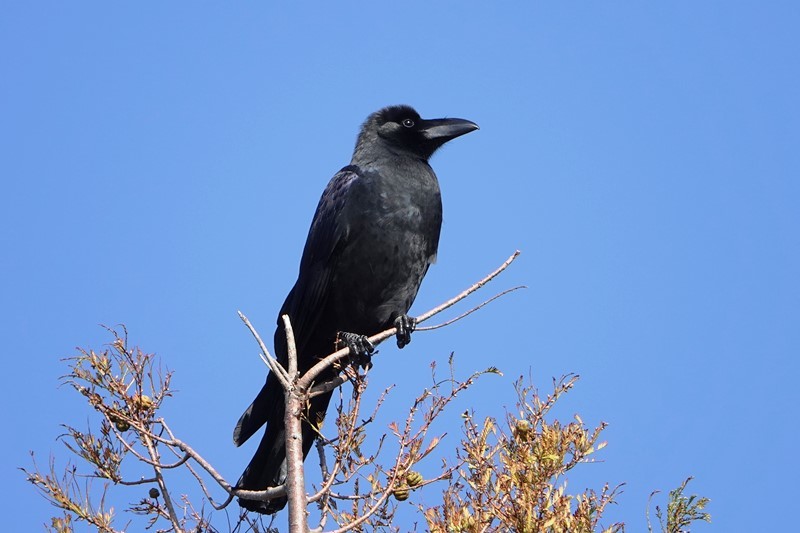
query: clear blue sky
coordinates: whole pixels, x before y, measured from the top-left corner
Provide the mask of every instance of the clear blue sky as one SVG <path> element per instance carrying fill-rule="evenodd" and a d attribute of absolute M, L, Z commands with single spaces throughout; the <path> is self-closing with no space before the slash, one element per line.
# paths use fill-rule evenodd
<path fill-rule="evenodd" d="M 602 464 L 585 466 L 569 488 L 626 482 L 625 492 L 608 515 L 641 532 L 648 494 L 696 476 L 692 490 L 712 498 L 713 531 L 783 531 L 796 504 L 800 334 L 800 83 L 798 73 L 800 6 L 797 2 L 684 2 L 495 3 L 491 2 L 321 3 L 310 6 L 163 4 L 126 6 L 98 3 L 6 2 L 0 22 L 0 195 L 2 383 L 3 523 L 8 531 L 36 531 L 52 511 L 14 468 L 27 465 L 30 449 L 45 463 L 64 422 L 83 425 L 92 415 L 57 381 L 74 346 L 101 347 L 109 338 L 97 324 L 126 324 L 135 343 L 162 356 L 175 375 L 176 396 L 165 410 L 177 431 L 234 480 L 254 450 L 231 445 L 232 426 L 264 379 L 255 345 L 235 314 L 239 308 L 270 338 L 275 315 L 293 281 L 310 219 L 323 186 L 348 161 L 358 127 L 367 114 L 386 104 L 409 103 L 427 117 L 458 116 L 479 122 L 481 130 L 449 144 L 433 160 L 443 191 L 445 218 L 438 264 L 430 271 L 414 309 L 421 313 L 481 277 L 518 248 L 522 258 L 485 294 L 520 283 L 530 286 L 450 328 L 418 335 L 405 351 L 385 346 L 373 372 L 373 388 L 398 383 L 390 414 L 423 386 L 429 362 L 455 352 L 458 370 L 467 373 L 494 363 L 507 377 L 484 379 L 464 400 L 482 415 L 500 416 L 513 402 L 511 380 L 528 372 L 542 388 L 555 376 L 574 371 L 583 377 L 558 414 L 567 419 L 578 411 L 588 423 L 609 422 Z M 454 447 L 461 419 L 452 410 L 443 424 Z M 142 496 L 128 491 L 122 503 Z"/>

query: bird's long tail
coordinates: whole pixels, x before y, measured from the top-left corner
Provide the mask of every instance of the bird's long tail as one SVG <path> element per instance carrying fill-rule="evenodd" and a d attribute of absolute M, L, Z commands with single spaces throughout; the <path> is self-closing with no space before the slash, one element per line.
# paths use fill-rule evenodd
<path fill-rule="evenodd" d="M 281 485 L 285 481 L 286 475 L 285 446 L 285 430 L 282 418 L 270 420 L 267 424 L 267 429 L 254 455 L 237 483 L 237 488 L 251 490 L 264 490 L 270 487 Z M 247 509 L 263 514 L 272 514 L 284 508 L 287 502 L 286 496 L 266 501 L 239 499 L 239 505 Z"/>
<path fill-rule="evenodd" d="M 272 394 L 269 380 L 251 406 L 245 413 L 237 426 L 234 437 L 235 442 L 243 436 L 249 437 L 261 424 L 252 429 L 258 420 L 266 419 L 267 427 L 264 435 L 253 457 L 237 483 L 237 488 L 251 490 L 262 490 L 283 484 L 287 474 L 285 441 L 284 408 L 284 400 L 281 394 Z M 328 393 L 314 397 L 311 401 L 302 423 L 303 457 L 307 456 L 316 437 L 328 407 L 332 393 Z M 287 503 L 286 496 L 266 501 L 238 499 L 241 507 L 263 514 L 273 514 L 285 507 Z M 280 384 L 276 381 L 275 385 L 280 392 Z M 315 428 L 309 421 L 315 421 Z"/>

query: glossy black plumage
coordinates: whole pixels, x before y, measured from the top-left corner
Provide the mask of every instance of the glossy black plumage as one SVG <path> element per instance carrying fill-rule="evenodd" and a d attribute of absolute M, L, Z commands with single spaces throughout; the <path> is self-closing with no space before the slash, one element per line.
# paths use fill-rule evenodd
<path fill-rule="evenodd" d="M 427 161 L 437 148 L 451 139 L 477 129 L 474 123 L 459 119 L 424 120 L 409 106 L 391 106 L 370 115 L 361 129 L 351 163 L 336 174 L 323 192 L 313 219 L 301 260 L 298 278 L 278 314 L 289 314 L 296 337 L 299 372 L 305 372 L 322 357 L 333 351 L 337 333 L 345 331 L 367 336 L 390 327 L 399 316 L 406 314 L 431 263 L 435 261 L 442 220 L 442 208 L 438 181 Z M 284 414 L 283 392 L 277 378 L 270 373 L 264 386 L 240 419 L 234 432 L 234 442 L 238 447 L 266 423 L 267 428 L 257 451 L 236 485 L 240 488 L 258 491 L 285 481 Z M 262 513 L 273 513 L 286 506 L 283 498 L 264 502 L 239 500 L 242 507 Z M 308 420 L 323 420 L 331 393 L 311 399 Z M 285 366 L 287 361 L 285 334 L 279 317 L 274 339 L 276 358 Z M 308 453 L 316 434 L 309 423 L 303 423 L 304 456 Z M 319 381 L 335 377 L 335 371 L 329 370 Z"/>

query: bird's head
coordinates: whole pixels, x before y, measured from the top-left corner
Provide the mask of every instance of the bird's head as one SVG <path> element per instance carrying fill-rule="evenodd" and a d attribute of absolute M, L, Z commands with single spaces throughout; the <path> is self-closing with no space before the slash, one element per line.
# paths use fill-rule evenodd
<path fill-rule="evenodd" d="M 362 149 L 366 149 L 367 145 L 377 142 L 387 147 L 393 151 L 405 152 L 425 160 L 429 159 L 436 150 L 447 142 L 457 137 L 478 129 L 478 125 L 468 120 L 452 118 L 432 119 L 422 119 L 415 109 L 405 105 L 398 105 L 384 108 L 370 115 L 363 125 L 356 148 L 357 153 Z"/>

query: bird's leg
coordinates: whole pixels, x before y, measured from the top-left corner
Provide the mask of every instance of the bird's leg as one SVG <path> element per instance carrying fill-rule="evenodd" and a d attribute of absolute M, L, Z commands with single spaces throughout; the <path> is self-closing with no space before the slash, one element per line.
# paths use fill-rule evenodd
<path fill-rule="evenodd" d="M 349 348 L 351 353 L 351 360 L 358 366 L 367 369 L 372 368 L 371 357 L 375 350 L 375 346 L 369 340 L 367 336 L 346 332 L 339 332 L 337 335 L 337 346 L 345 346 Z"/>
<path fill-rule="evenodd" d="M 396 335 L 397 345 L 401 350 L 402 348 L 411 342 L 411 333 L 415 330 L 417 322 L 416 318 L 404 314 L 399 316 L 395 319 L 394 324 L 397 329 Z"/>

